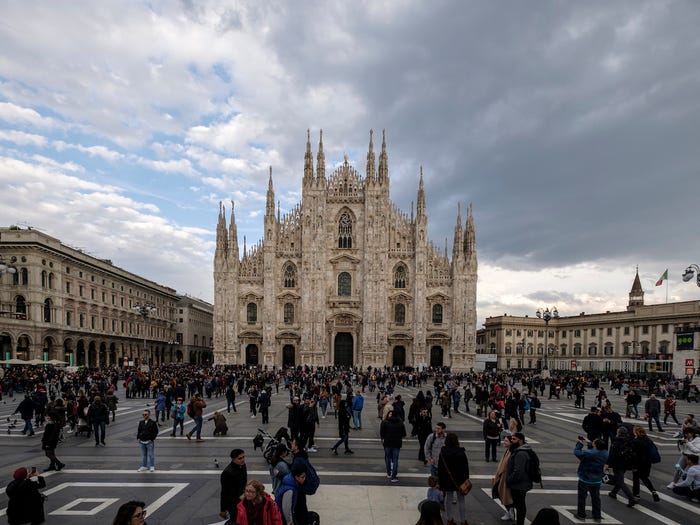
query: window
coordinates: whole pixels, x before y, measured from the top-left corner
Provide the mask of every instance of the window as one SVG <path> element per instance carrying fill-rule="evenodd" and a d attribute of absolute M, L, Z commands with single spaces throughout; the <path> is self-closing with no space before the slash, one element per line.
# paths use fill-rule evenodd
<path fill-rule="evenodd" d="M 512 347 L 510 346 L 506 346 L 505 349 L 505 354 L 510 355 L 512 354 Z"/>
<path fill-rule="evenodd" d="M 28 271 L 26 268 L 22 268 L 20 272 L 21 279 L 21 285 L 26 286 L 28 285 Z"/>
<path fill-rule="evenodd" d="M 644 325 L 643 327 L 642 325 L 642 333 L 644 334 L 648 334 L 649 332 L 649 327 L 648 325 Z"/>
<path fill-rule="evenodd" d="M 255 324 L 257 321 L 257 307 L 256 303 L 248 303 L 247 308 L 247 320 L 248 324 Z"/>
<path fill-rule="evenodd" d="M 407 275 L 406 267 L 402 263 L 396 267 L 394 274 L 394 287 L 402 289 L 406 287 Z"/>
<path fill-rule="evenodd" d="M 505 334 L 506 332 L 506 336 L 512 336 L 512 329 L 506 329 Z"/>
<path fill-rule="evenodd" d="M 544 336 L 544 331 L 542 330 L 538 330 L 537 335 L 537 336 L 541 338 L 542 337 Z"/>
<path fill-rule="evenodd" d="M 197 333 L 196 335 L 195 333 L 193 340 L 193 343 L 195 347 L 198 346 L 198 342 L 199 342 Z"/>
<path fill-rule="evenodd" d="M 66 324 L 67 326 L 71 326 L 72 324 L 72 313 L 71 311 L 67 311 L 66 314 Z"/>
<path fill-rule="evenodd" d="M 70 294 L 71 292 L 71 282 L 66 282 L 66 293 Z"/>
<path fill-rule="evenodd" d="M 624 326 L 624 335 L 630 335 L 630 327 L 626 326 L 625 328 Z"/>
<path fill-rule="evenodd" d="M 400 303 L 395 305 L 394 314 L 394 319 L 396 324 L 399 325 L 403 325 L 405 322 L 405 305 Z"/>
<path fill-rule="evenodd" d="M 284 278 L 284 288 L 295 288 L 296 269 L 293 263 L 287 263 L 284 268 L 283 272 Z"/>
<path fill-rule="evenodd" d="M 581 337 L 581 331 L 580 329 L 576 329 L 575 331 L 574 329 L 574 337 Z"/>
<path fill-rule="evenodd" d="M 101 295 L 102 299 L 102 302 L 105 303 L 106 301 L 106 292 L 103 291 Z"/>
<path fill-rule="evenodd" d="M 613 355 L 614 352 L 612 343 L 606 343 L 604 347 L 604 355 L 609 356 Z"/>
<path fill-rule="evenodd" d="M 48 277 L 48 287 L 49 289 L 53 289 L 54 285 L 54 274 L 52 273 L 50 273 Z"/>
<path fill-rule="evenodd" d="M 81 328 L 85 326 L 85 315 L 84 313 L 80 313 L 79 316 L 79 327 L 81 327 Z"/>
<path fill-rule="evenodd" d="M 96 329 L 97 324 L 96 321 L 97 321 L 96 316 L 91 316 L 90 321 L 90 325 L 91 329 Z"/>
<path fill-rule="evenodd" d="M 117 320 L 112 320 L 112 332 L 117 332 Z"/>
<path fill-rule="evenodd" d="M 567 337 L 567 332 L 566 330 L 562 330 L 562 336 L 563 338 Z"/>
<path fill-rule="evenodd" d="M 612 336 L 613 334 L 613 330 L 610 326 L 608 329 L 607 327 L 606 334 L 608 336 Z"/>
<path fill-rule="evenodd" d="M 519 337 L 523 334 L 522 333 L 521 329 L 517 329 L 516 336 Z"/>
<path fill-rule="evenodd" d="M 24 297 L 22 296 L 17 296 L 15 302 L 15 312 L 19 314 L 25 314 L 26 316 L 26 302 Z"/>
<path fill-rule="evenodd" d="M 44 302 L 43 313 L 43 318 L 44 322 L 50 323 L 51 321 L 51 300 L 47 298 Z"/>
<path fill-rule="evenodd" d="M 577 356 L 581 356 L 582 354 L 582 347 L 580 344 L 576 344 L 575 346 L 574 344 L 573 355 Z"/>
<path fill-rule="evenodd" d="M 566 356 L 567 354 L 567 345 L 564 344 L 560 346 L 560 352 L 561 356 Z"/>
<path fill-rule="evenodd" d="M 432 308 L 432 322 L 435 324 L 441 324 L 443 319 L 443 308 L 441 304 L 435 304 Z"/>
<path fill-rule="evenodd" d="M 82 297 L 83 297 L 83 285 L 79 285 L 79 296 Z"/>
<path fill-rule="evenodd" d="M 589 356 L 593 356 L 597 355 L 597 347 L 595 344 L 591 344 L 588 348 L 588 354 Z"/>
<path fill-rule="evenodd" d="M 96 296 L 96 291 L 93 287 L 93 289 L 91 289 L 91 299 L 94 300 Z"/>
<path fill-rule="evenodd" d="M 527 332 L 527 336 L 530 337 L 534 336 L 533 335 L 533 330 L 528 330 Z"/>
<path fill-rule="evenodd" d="M 291 303 L 285 303 L 284 308 L 284 323 L 287 324 L 293 324 L 294 322 L 294 305 Z"/>
<path fill-rule="evenodd" d="M 596 330 L 595 328 L 591 328 L 590 333 L 591 336 L 596 336 Z"/>
<path fill-rule="evenodd" d="M 345 211 L 341 216 L 339 222 L 339 229 L 338 248 L 352 248 L 352 221 L 349 214 Z"/>
<path fill-rule="evenodd" d="M 116 297 L 113 293 L 111 296 L 111 303 L 112 305 L 116 305 Z"/>
<path fill-rule="evenodd" d="M 338 296 L 351 296 L 351 278 L 350 274 L 346 272 L 341 272 L 338 277 Z"/>
<path fill-rule="evenodd" d="M 668 333 L 669 331 L 669 325 L 667 324 L 662 324 L 662 325 L 661 329 L 662 333 Z"/>
<path fill-rule="evenodd" d="M 46 271 L 42 271 L 41 274 L 41 287 L 44 288 L 47 286 L 47 273 Z"/>

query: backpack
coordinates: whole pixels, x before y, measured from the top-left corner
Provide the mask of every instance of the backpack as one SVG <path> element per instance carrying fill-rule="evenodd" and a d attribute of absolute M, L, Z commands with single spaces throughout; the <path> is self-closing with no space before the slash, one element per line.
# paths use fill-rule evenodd
<path fill-rule="evenodd" d="M 542 480 L 542 475 L 540 467 L 540 463 L 539 458 L 532 448 L 524 451 L 528 454 L 528 461 L 526 466 L 527 474 L 530 479 L 533 483 L 539 483 L 541 487 L 543 487 Z"/>
<path fill-rule="evenodd" d="M 538 397 L 533 397 L 535 398 L 532 398 L 531 406 L 535 408 L 540 408 L 541 406 L 541 402 Z"/>
<path fill-rule="evenodd" d="M 194 416 L 194 406 L 192 402 L 189 402 L 187 406 L 187 414 L 188 416 L 193 418 Z"/>
<path fill-rule="evenodd" d="M 309 460 L 304 459 L 304 465 L 306 469 L 306 479 L 302 485 L 302 489 L 306 495 L 311 495 L 315 494 L 320 484 L 320 479 L 315 469 L 308 461 Z"/>
<path fill-rule="evenodd" d="M 661 457 L 658 449 L 655 443 L 654 443 L 650 441 L 648 452 L 649 459 L 652 464 L 656 464 L 661 462 Z"/>

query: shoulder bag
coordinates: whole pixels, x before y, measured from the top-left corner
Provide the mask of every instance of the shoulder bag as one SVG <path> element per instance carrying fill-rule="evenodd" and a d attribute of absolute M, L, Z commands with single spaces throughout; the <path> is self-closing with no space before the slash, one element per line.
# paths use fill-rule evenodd
<path fill-rule="evenodd" d="M 459 490 L 460 494 L 467 496 L 471 490 L 473 485 L 470 479 L 466 479 L 462 484 L 458 485 L 457 484 L 449 469 L 445 460 L 441 452 L 440 456 L 443 460 L 443 464 L 448 475 L 453 483 Z"/>

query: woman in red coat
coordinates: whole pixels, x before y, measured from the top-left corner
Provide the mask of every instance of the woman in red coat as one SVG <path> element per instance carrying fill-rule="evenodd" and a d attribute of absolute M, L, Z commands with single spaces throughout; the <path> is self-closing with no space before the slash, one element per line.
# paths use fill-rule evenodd
<path fill-rule="evenodd" d="M 246 525 L 254 523 L 257 525 L 283 525 L 282 517 L 276 503 L 265 491 L 263 484 L 257 480 L 249 480 L 245 487 L 244 496 L 237 506 L 237 525 Z"/>

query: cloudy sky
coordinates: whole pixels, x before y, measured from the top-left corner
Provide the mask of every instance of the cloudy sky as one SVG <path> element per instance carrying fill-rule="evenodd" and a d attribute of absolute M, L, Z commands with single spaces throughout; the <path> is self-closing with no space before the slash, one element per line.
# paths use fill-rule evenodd
<path fill-rule="evenodd" d="M 386 129 L 393 202 L 409 213 L 423 165 L 431 239 L 439 246 L 452 239 L 458 203 L 473 203 L 479 256 L 478 315 L 532 314 L 541 306 L 557 306 L 562 316 L 624 309 L 637 265 L 648 303 L 665 302 L 666 287 L 653 284 L 669 268 L 668 301 L 698 299 L 700 289 L 679 279 L 686 265 L 700 262 L 698 231 L 700 227 L 700 6 L 696 1 L 536 2 L 496 1 L 239 2 L 229 1 L 3 1 L 0 47 L 0 225 L 32 226 L 119 266 L 189 294 L 213 301 L 212 262 L 219 200 L 235 200 L 239 235 L 251 244 L 261 239 L 268 166 L 272 166 L 275 191 L 284 213 L 299 201 L 307 127 L 311 129 L 315 154 L 318 132 L 322 127 L 328 171 L 346 155 L 363 174 L 369 131 Z"/>

